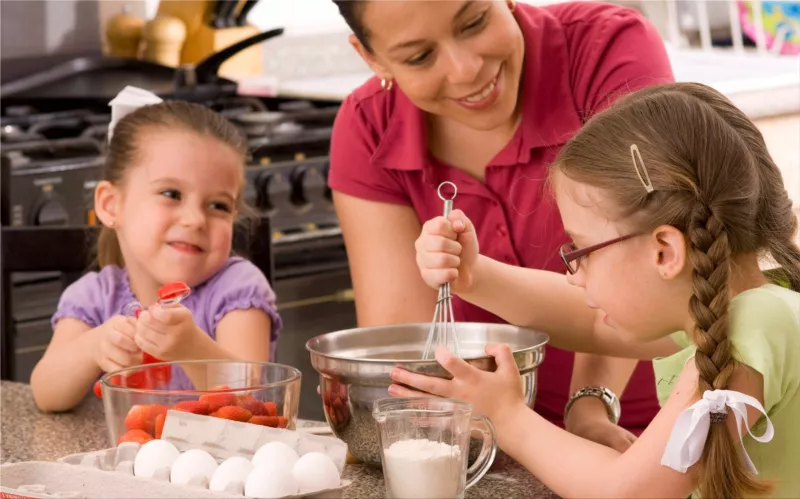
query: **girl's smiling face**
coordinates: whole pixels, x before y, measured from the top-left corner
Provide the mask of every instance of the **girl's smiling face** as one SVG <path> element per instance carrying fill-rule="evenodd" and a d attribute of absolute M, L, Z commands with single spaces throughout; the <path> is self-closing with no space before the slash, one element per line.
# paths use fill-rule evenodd
<path fill-rule="evenodd" d="M 141 289 L 174 281 L 183 281 L 191 286 L 204 282 L 219 270 L 230 256 L 236 205 L 242 183 L 243 166 L 241 157 L 231 148 L 216 138 L 205 136 L 189 131 L 148 131 L 139 136 L 140 151 L 134 164 L 129 167 L 121 186 L 110 186 L 108 201 L 114 208 L 114 225 L 132 285 Z"/>
<path fill-rule="evenodd" d="M 588 306 L 601 311 L 602 321 L 614 329 L 625 339 L 631 341 L 649 341 L 665 336 L 685 327 L 688 301 L 691 289 L 687 268 L 679 263 L 685 258 L 684 241 L 682 234 L 674 228 L 665 226 L 596 250 L 580 259 L 576 274 L 567 274 L 570 284 L 584 288 Z M 572 180 L 557 171 L 553 177 L 554 194 L 565 228 L 577 250 L 639 232 L 632 220 L 622 220 L 614 216 L 615 208 L 604 191 Z"/>

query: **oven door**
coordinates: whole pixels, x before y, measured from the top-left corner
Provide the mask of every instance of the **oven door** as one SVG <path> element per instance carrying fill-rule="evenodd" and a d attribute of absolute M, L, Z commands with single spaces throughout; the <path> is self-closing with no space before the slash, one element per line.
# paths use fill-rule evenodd
<path fill-rule="evenodd" d="M 319 382 L 319 375 L 312 367 L 309 354 L 305 347 L 306 342 L 313 337 L 334 331 L 356 327 L 356 315 L 349 269 L 345 267 L 339 270 L 332 270 L 303 276 L 278 279 L 275 284 L 278 309 L 284 323 L 282 331 L 279 337 L 276 358 L 277 362 L 293 366 L 301 371 L 302 377 L 299 413 L 300 418 L 323 421 L 325 417 L 321 400 L 316 390 Z"/>

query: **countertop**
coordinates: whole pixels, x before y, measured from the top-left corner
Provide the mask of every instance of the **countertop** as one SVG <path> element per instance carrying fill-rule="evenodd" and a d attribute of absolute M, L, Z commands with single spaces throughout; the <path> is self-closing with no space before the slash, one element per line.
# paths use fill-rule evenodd
<path fill-rule="evenodd" d="M 42 414 L 35 406 L 29 385 L 2 380 L 0 387 L 2 394 L 0 441 L 0 463 L 37 460 L 52 461 L 69 454 L 97 450 L 108 446 L 102 403 L 91 395 L 72 412 L 59 414 Z M 555 497 L 543 484 L 512 460 L 500 454 L 491 471 L 477 484 L 467 491 L 466 498 L 506 498 L 511 497 L 544 498 Z M 364 465 L 347 464 L 343 477 L 353 483 L 343 491 L 343 498 L 385 498 L 385 490 L 381 471 Z M 325 424 L 311 421 L 301 421 L 298 425 L 311 426 Z"/>

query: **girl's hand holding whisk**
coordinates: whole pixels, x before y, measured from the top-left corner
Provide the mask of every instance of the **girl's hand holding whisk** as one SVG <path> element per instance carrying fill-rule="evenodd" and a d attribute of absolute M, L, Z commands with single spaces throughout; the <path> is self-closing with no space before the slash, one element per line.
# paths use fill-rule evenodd
<path fill-rule="evenodd" d="M 191 311 L 183 305 L 175 304 L 168 306 L 156 304 L 141 313 L 136 322 L 136 343 L 142 350 L 155 357 L 166 361 L 189 360 L 196 358 L 193 352 L 195 346 L 208 340 L 208 336 L 196 326 Z"/>
<path fill-rule="evenodd" d="M 98 367 L 104 372 L 111 372 L 142 363 L 142 352 L 135 342 L 136 325 L 132 318 L 121 315 L 112 317 L 99 327 L 93 330 L 97 335 L 97 341 L 93 342 L 94 348 L 93 357 Z"/>
<path fill-rule="evenodd" d="M 423 279 L 430 287 L 437 288 L 444 283 L 450 283 L 452 291 L 456 293 L 463 292 L 469 289 L 472 284 L 474 265 L 478 258 L 479 251 L 477 238 L 474 227 L 462 210 L 453 210 L 447 218 L 440 216 L 426 222 L 423 226 L 421 234 L 415 243 L 417 264 Z"/>

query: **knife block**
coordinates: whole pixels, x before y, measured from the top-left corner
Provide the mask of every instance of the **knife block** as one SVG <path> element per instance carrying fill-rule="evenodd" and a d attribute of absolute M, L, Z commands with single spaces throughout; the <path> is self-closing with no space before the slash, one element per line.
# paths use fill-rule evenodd
<path fill-rule="evenodd" d="M 237 42 L 259 33 L 259 29 L 251 25 L 218 29 L 209 25 L 214 5 L 214 0 L 161 0 L 159 4 L 158 13 L 170 15 L 182 19 L 186 27 L 187 36 L 181 52 L 181 64 L 197 63 L 210 55 L 223 49 Z M 219 76 L 235 80 L 240 77 L 261 75 L 263 70 L 263 44 L 258 44 L 239 53 L 222 64 L 219 71 Z"/>
<path fill-rule="evenodd" d="M 260 33 L 259 29 L 251 25 L 218 29 L 201 23 L 196 30 L 187 37 L 181 56 L 181 63 L 196 63 L 211 55 L 240 41 Z M 220 66 L 219 76 L 234 80 L 248 76 L 260 76 L 263 71 L 263 43 L 248 48 L 229 59 Z"/>

